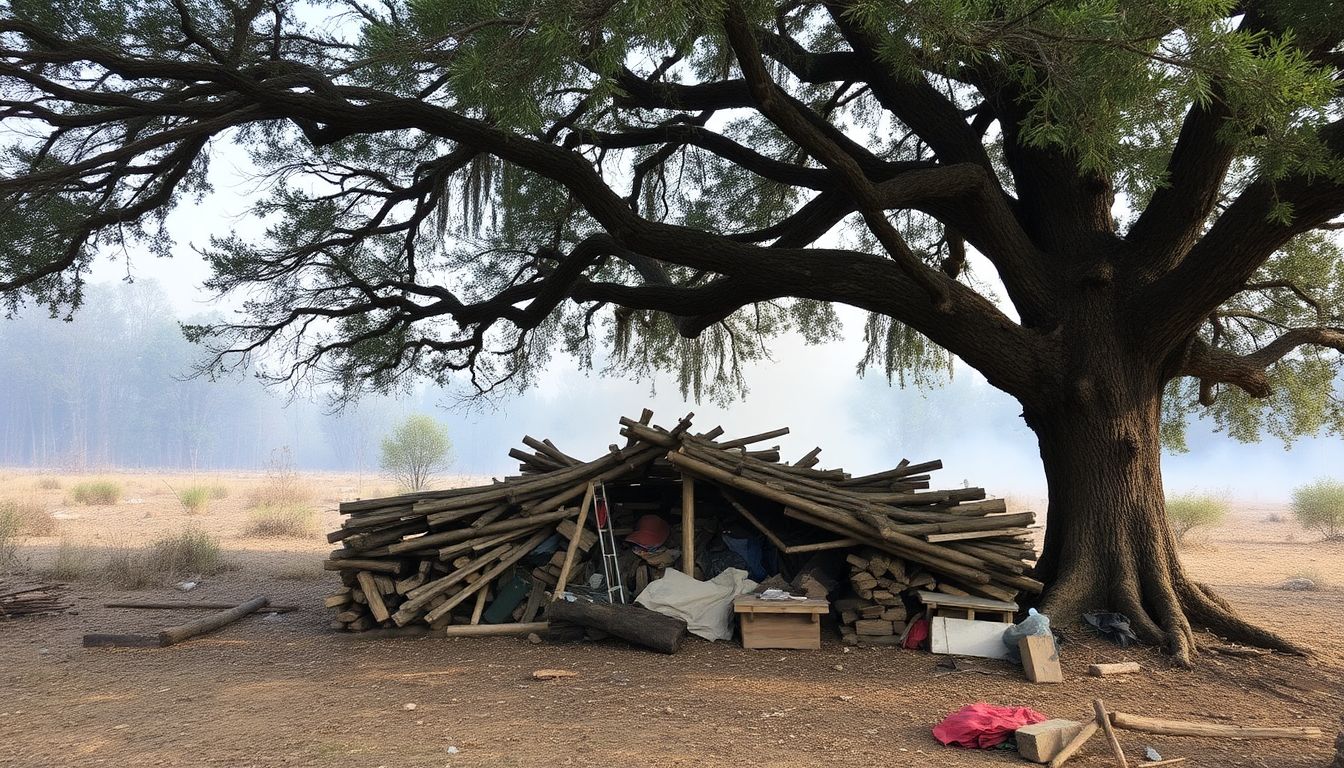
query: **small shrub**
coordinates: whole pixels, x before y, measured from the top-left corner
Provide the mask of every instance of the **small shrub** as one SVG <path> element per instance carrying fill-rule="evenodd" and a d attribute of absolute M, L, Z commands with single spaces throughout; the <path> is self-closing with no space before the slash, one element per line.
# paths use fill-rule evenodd
<path fill-rule="evenodd" d="M 1167 499 L 1166 506 L 1168 520 L 1177 541 L 1183 541 L 1188 533 L 1195 527 L 1217 524 L 1225 517 L 1227 509 L 1225 501 L 1215 496 L 1196 494 L 1186 494 Z"/>
<path fill-rule="evenodd" d="M 313 535 L 315 528 L 315 515 L 311 508 L 292 505 L 265 505 L 257 508 L 250 514 L 248 523 L 243 535 L 259 538 L 305 538 Z"/>
<path fill-rule="evenodd" d="M 298 472 L 293 466 L 292 457 L 287 447 L 272 452 L 272 456 L 267 466 L 265 479 L 261 485 L 251 490 L 248 495 L 248 506 L 256 508 L 265 507 L 300 506 L 311 502 L 313 494 L 311 490 L 302 482 Z"/>
<path fill-rule="evenodd" d="M 42 490 L 56 490 L 62 488 L 62 483 L 60 479 L 55 477 L 42 477 L 37 480 L 35 487 Z"/>
<path fill-rule="evenodd" d="M 121 498 L 123 491 L 122 486 L 114 480 L 99 480 L 83 481 L 72 486 L 70 490 L 70 499 L 76 503 L 88 505 L 109 505 L 117 503 Z"/>
<path fill-rule="evenodd" d="M 209 487 L 210 496 L 212 499 L 219 500 L 225 499 L 229 496 L 230 490 L 227 485 L 219 484 L 214 484 Z"/>
<path fill-rule="evenodd" d="M 162 574 L 174 576 L 217 573 L 225 569 L 220 543 L 217 538 L 199 530 L 188 528 L 176 534 L 156 540 L 150 547 L 149 554 L 152 566 Z"/>
<path fill-rule="evenodd" d="M 91 562 L 91 552 L 89 547 L 80 545 L 67 538 L 62 537 L 59 542 L 52 565 L 44 574 L 49 579 L 60 581 L 74 581 L 82 579 L 89 573 Z"/>
<path fill-rule="evenodd" d="M 450 465 L 452 461 L 452 448 L 446 428 L 428 415 L 412 415 L 396 427 L 391 434 L 383 439 L 381 446 L 381 467 L 405 490 L 414 492 L 426 488 L 436 474 Z"/>
<path fill-rule="evenodd" d="M 0 501 L 0 513 L 11 516 L 16 522 L 18 534 L 22 536 L 33 536 L 42 537 L 54 535 L 57 529 L 57 522 L 48 512 L 45 505 L 31 500 L 19 501 Z"/>
<path fill-rule="evenodd" d="M 1276 512 L 1267 514 L 1264 518 L 1264 521 L 1268 523 L 1280 523 L 1284 522 L 1285 518 L 1283 514 Z"/>
<path fill-rule="evenodd" d="M 0 567 L 8 566 L 16 559 L 19 542 L 22 536 L 22 522 L 15 511 L 4 506 L 0 506 Z"/>
<path fill-rule="evenodd" d="M 159 583 L 167 577 L 217 573 L 229 567 L 222 557 L 220 544 L 217 538 L 198 530 L 188 528 L 176 534 L 160 538 L 146 547 L 120 546 L 113 550 L 106 567 L 108 577 L 119 586 L 129 589 L 136 589 Z"/>
<path fill-rule="evenodd" d="M 1344 482 L 1328 479 L 1319 479 L 1313 483 L 1294 489 L 1292 501 L 1292 511 L 1299 524 L 1306 529 L 1318 532 L 1328 540 L 1344 539 Z"/>
<path fill-rule="evenodd" d="M 187 514 L 192 515 L 204 512 L 208 506 L 212 496 L 210 487 L 205 486 L 189 486 L 177 493 L 177 497 Z"/>

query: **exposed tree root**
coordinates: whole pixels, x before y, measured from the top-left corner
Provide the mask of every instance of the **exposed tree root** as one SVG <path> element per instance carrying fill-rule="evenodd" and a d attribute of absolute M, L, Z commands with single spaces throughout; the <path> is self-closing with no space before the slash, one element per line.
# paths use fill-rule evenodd
<path fill-rule="evenodd" d="M 1074 619 L 1087 612 L 1106 610 L 1122 613 L 1129 618 L 1132 629 L 1141 642 L 1160 647 L 1182 666 L 1190 666 L 1199 643 L 1194 629 L 1208 630 L 1224 640 L 1296 655 L 1306 655 L 1309 649 L 1246 621 L 1225 601 L 1203 585 L 1192 582 L 1177 568 L 1172 570 L 1152 569 L 1143 574 L 1131 573 L 1102 585 L 1095 568 L 1059 574 L 1040 602 L 1040 611 L 1058 620 Z"/>

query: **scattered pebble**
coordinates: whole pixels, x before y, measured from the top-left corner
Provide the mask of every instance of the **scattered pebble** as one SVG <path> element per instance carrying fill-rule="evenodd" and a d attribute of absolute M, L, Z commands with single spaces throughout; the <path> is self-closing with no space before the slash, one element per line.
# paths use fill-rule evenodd
<path fill-rule="evenodd" d="M 673 714 L 673 708 L 669 706 L 665 706 L 662 710 L 664 714 Z"/>
<path fill-rule="evenodd" d="M 456 746 L 449 746 L 446 751 L 450 754 L 456 754 L 459 752 L 459 748 Z"/>
<path fill-rule="evenodd" d="M 414 711 L 418 706 L 414 703 L 406 703 L 402 705 L 402 709 L 406 711 Z"/>
<path fill-rule="evenodd" d="M 543 641 L 539 634 L 535 633 L 530 633 L 527 637 L 528 642 L 532 644 L 541 644 Z"/>
<path fill-rule="evenodd" d="M 843 671 L 844 667 L 840 664 L 836 664 L 832 666 L 835 671 Z"/>

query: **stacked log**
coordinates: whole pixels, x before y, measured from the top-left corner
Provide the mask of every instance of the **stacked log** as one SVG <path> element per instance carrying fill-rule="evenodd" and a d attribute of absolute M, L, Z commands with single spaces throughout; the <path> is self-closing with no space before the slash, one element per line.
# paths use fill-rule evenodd
<path fill-rule="evenodd" d="M 942 462 L 908 463 L 880 473 L 855 477 L 839 469 L 819 469 L 819 447 L 792 464 L 781 462 L 779 447 L 756 449 L 752 446 L 789 432 L 785 428 L 725 441 L 720 427 L 695 435 L 689 414 L 669 429 L 654 425 L 648 409 L 637 419 L 622 418 L 620 433 L 627 442 L 586 463 L 562 451 L 552 441 L 528 436 L 509 454 L 519 461 L 519 473 L 481 486 L 341 503 L 342 525 L 327 538 L 339 546 L 323 564 L 340 575 L 343 585 L 324 602 L 337 613 L 331 625 L 351 631 L 425 624 L 436 630 L 463 623 L 533 622 L 558 591 L 586 583 L 597 559 L 597 538 L 588 519 L 595 487 L 613 489 L 612 513 L 618 537 L 642 514 L 654 513 L 685 524 L 670 539 L 662 560 L 641 560 L 624 553 L 620 579 L 635 594 L 670 565 L 710 579 L 694 560 L 698 530 L 727 518 L 748 521 L 785 557 L 834 550 L 851 556 L 856 603 L 841 612 L 856 635 L 886 629 L 895 637 L 904 619 L 900 595 L 907 590 L 937 584 L 966 593 L 1008 600 L 1022 590 L 1039 591 L 1041 584 L 1024 575 L 1034 554 L 1029 538 L 1032 513 L 1008 514 L 1002 500 L 988 500 L 980 487 L 929 492 L 929 473 Z M 681 543 L 683 558 L 672 564 L 668 553 Z"/>
<path fill-rule="evenodd" d="M 838 617 L 843 641 L 850 645 L 898 645 L 907 625 L 909 601 L 906 596 L 916 589 L 929 586 L 935 580 L 928 572 L 921 571 L 913 575 L 908 572 L 904 561 L 874 549 L 865 549 L 848 554 L 845 561 L 850 570 L 849 585 L 852 594 L 833 601 L 833 608 Z"/>

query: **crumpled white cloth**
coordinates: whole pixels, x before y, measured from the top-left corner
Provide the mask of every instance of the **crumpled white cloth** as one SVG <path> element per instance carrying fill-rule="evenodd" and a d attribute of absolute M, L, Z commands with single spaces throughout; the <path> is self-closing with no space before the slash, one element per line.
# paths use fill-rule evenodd
<path fill-rule="evenodd" d="M 772 588 L 766 590 L 755 596 L 762 600 L 773 601 L 785 601 L 789 600 L 804 601 L 808 598 L 804 596 L 795 596 L 785 590 Z"/>
<path fill-rule="evenodd" d="M 726 569 L 709 581 L 698 581 L 678 570 L 669 568 L 663 577 L 649 583 L 636 599 L 637 604 L 660 613 L 685 620 L 691 633 L 710 641 L 731 639 L 734 631 L 733 601 L 735 597 L 752 592 L 758 584 L 749 579 L 746 571 L 734 568 Z"/>

